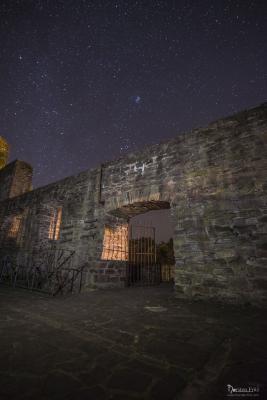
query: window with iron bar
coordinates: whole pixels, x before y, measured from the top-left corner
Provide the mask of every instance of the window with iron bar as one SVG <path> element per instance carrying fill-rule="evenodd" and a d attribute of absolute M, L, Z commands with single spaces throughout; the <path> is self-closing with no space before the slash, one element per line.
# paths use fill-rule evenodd
<path fill-rule="evenodd" d="M 121 261 L 128 260 L 128 224 L 123 224 L 125 225 L 105 226 L 103 242 L 103 248 L 102 252 L 101 259 L 106 260 L 114 260 Z"/>
<path fill-rule="evenodd" d="M 62 207 L 58 207 L 58 208 L 54 210 L 52 214 L 50 219 L 49 234 L 48 236 L 50 240 L 58 240 L 60 235 L 60 230 L 62 215 Z"/>
<path fill-rule="evenodd" d="M 17 238 L 19 230 L 21 226 L 22 220 L 22 215 L 15 215 L 17 216 L 13 216 L 12 219 L 10 227 L 8 231 L 8 238 Z"/>

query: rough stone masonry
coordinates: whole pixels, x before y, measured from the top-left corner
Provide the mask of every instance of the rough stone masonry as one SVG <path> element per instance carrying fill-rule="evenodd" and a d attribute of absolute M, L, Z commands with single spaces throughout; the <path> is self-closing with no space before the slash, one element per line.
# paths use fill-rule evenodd
<path fill-rule="evenodd" d="M 30 165 L 21 161 L 15 161 L 0 170 L 0 257 L 10 256 L 25 263 L 29 257 L 37 257 L 44 249 L 59 248 L 75 251 L 73 265 L 85 265 L 83 287 L 121 287 L 125 285 L 126 260 L 102 259 L 105 227 L 126 223 L 132 216 L 151 210 L 170 208 L 175 230 L 173 239 L 175 259 L 175 288 L 177 296 L 185 298 L 213 298 L 224 301 L 264 303 L 267 297 L 267 167 L 267 103 L 214 122 L 206 127 L 181 134 L 169 141 L 103 164 L 98 167 L 31 191 L 32 170 Z"/>

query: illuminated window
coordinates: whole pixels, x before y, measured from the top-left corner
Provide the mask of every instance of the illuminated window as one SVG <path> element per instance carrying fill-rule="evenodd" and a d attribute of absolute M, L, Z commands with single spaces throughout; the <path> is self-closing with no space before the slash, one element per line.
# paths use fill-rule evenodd
<path fill-rule="evenodd" d="M 0 136 L 0 169 L 2 168 L 6 165 L 8 157 L 9 149 L 8 143 Z"/>
<path fill-rule="evenodd" d="M 22 220 L 22 216 L 21 215 L 19 216 L 14 216 L 12 219 L 10 227 L 8 233 L 8 237 L 11 238 L 17 238 L 19 230 L 20 230 Z"/>
<path fill-rule="evenodd" d="M 105 227 L 103 243 L 103 249 L 101 259 L 106 260 L 119 260 L 123 261 L 128 259 L 128 224 L 124 225 L 108 226 Z"/>
<path fill-rule="evenodd" d="M 49 239 L 54 240 L 58 240 L 59 238 L 61 221 L 62 217 L 62 207 L 60 207 L 55 210 L 54 211 L 52 215 L 50 220 L 49 235 Z"/>

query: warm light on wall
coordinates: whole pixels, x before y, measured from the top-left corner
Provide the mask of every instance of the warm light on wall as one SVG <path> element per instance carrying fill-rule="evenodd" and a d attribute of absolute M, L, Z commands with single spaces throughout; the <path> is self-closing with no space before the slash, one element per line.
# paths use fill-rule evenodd
<path fill-rule="evenodd" d="M 60 228 L 62 216 L 62 207 L 60 207 L 55 210 L 54 211 L 52 215 L 50 220 L 49 235 L 49 239 L 54 240 L 58 240 L 59 238 L 60 232 Z"/>
<path fill-rule="evenodd" d="M 8 159 L 9 147 L 7 142 L 0 136 L 0 169 L 4 167 L 6 164 Z"/>
<path fill-rule="evenodd" d="M 8 236 L 10 238 L 17 238 L 18 234 L 21 224 L 22 220 L 22 216 L 20 215 L 18 216 L 14 216 L 12 219 L 12 220 L 8 233 L 7 237 Z"/>
<path fill-rule="evenodd" d="M 124 225 L 106 226 L 104 231 L 103 248 L 101 259 L 106 260 L 118 260 L 122 261 L 124 260 L 128 260 L 128 225 L 126 224 Z"/>

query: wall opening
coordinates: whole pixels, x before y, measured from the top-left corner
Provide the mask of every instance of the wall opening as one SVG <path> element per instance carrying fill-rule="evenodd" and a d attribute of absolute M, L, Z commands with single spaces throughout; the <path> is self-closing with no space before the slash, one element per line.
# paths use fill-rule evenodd
<path fill-rule="evenodd" d="M 59 240 L 60 233 L 60 229 L 62 216 L 62 207 L 58 207 L 57 209 L 53 210 L 53 212 L 50 218 L 50 221 L 49 232 L 48 236 L 50 240 Z"/>
<path fill-rule="evenodd" d="M 128 260 L 128 224 L 117 224 L 113 225 L 106 225 L 104 231 L 103 248 L 101 258 L 103 260 L 112 260 L 123 261 Z"/>
<path fill-rule="evenodd" d="M 169 208 L 156 211 L 154 210 L 146 213 L 137 215 L 131 218 L 129 222 L 129 262 L 129 272 L 131 276 L 129 284 L 154 284 L 166 282 L 174 284 L 174 275 L 175 263 L 173 247 L 173 239 L 174 229 Z"/>
<path fill-rule="evenodd" d="M 22 215 L 15 215 L 17 216 L 13 216 L 11 222 L 10 227 L 8 233 L 8 238 L 10 238 L 17 239 L 18 235 L 22 222 Z"/>
<path fill-rule="evenodd" d="M 164 282 L 174 283 L 174 264 L 173 239 L 174 229 L 171 216 L 170 203 L 163 201 L 146 201 L 126 205 L 110 213 L 121 220 L 124 219 L 126 223 L 116 222 L 112 225 L 105 226 L 103 242 L 103 247 L 101 259 L 106 260 L 126 261 L 127 266 L 126 281 L 128 285 L 141 285 L 141 286 L 158 284 Z"/>

